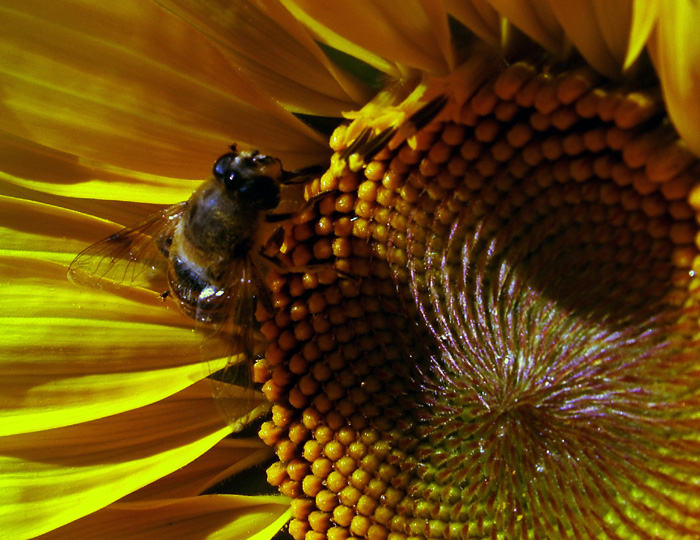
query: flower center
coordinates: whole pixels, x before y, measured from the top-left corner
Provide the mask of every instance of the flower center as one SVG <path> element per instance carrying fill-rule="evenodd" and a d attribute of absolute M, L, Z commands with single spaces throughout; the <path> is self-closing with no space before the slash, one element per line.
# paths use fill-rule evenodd
<path fill-rule="evenodd" d="M 550 207 L 543 217 L 523 220 L 523 210 L 510 204 L 510 193 L 503 193 L 494 209 L 475 220 L 469 209 L 478 199 L 469 199 L 446 231 L 427 237 L 418 262 L 409 257 L 410 289 L 429 344 L 421 372 L 423 395 L 415 400 L 414 478 L 407 487 L 407 499 L 423 509 L 423 517 L 450 516 L 449 526 L 459 529 L 462 538 L 490 536 L 520 529 L 523 539 L 536 532 L 550 537 L 554 530 L 613 534 L 605 519 L 634 519 L 640 532 L 673 514 L 671 507 L 647 512 L 623 507 L 641 497 L 645 506 L 651 500 L 678 496 L 674 489 L 661 489 L 648 464 L 665 464 L 669 448 L 669 431 L 678 428 L 677 419 L 695 414 L 684 409 L 697 384 L 693 382 L 696 360 L 683 314 L 667 301 L 672 265 L 666 261 L 673 248 L 667 241 L 652 249 L 654 242 L 643 233 L 632 260 L 617 261 L 626 227 L 613 227 L 575 194 L 573 204 Z M 597 513 L 598 525 L 589 525 L 586 508 Z M 664 480 L 677 482 L 683 474 L 667 471 Z M 679 530 L 692 530 L 694 522 L 683 517 Z M 534 196 L 550 201 L 551 192 L 546 189 Z M 443 537 L 446 528 L 429 532 L 428 537 Z M 488 226 L 492 215 L 500 215 L 498 227 Z M 440 229 L 431 221 L 427 230 Z"/>
<path fill-rule="evenodd" d="M 327 173 L 308 190 L 315 203 L 300 215 L 285 245 L 291 268 L 309 269 L 267 276 L 279 312 L 262 325 L 271 346 L 256 371 L 273 406 L 273 419 L 262 426 L 261 437 L 275 448 L 280 461 L 268 470 L 269 481 L 293 499 L 290 532 L 294 538 L 529 538 L 572 537 L 623 538 L 691 534 L 700 528 L 698 512 L 700 457 L 696 344 L 695 266 L 697 229 L 692 190 L 699 165 L 673 133 L 655 93 L 602 87 L 589 72 L 539 73 L 526 64 L 514 64 L 462 102 L 452 95 L 433 121 L 403 141 L 398 135 L 382 150 L 372 147 L 371 163 Z M 346 156 L 352 126 L 334 135 L 337 155 Z"/>

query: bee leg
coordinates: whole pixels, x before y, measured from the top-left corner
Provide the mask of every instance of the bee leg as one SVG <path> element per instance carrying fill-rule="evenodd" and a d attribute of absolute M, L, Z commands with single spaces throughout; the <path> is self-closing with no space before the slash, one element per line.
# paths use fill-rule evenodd
<path fill-rule="evenodd" d="M 267 213 L 264 218 L 267 223 L 277 223 L 291 219 L 302 212 L 310 208 L 320 200 L 326 196 L 331 191 L 325 191 L 317 194 L 302 204 L 292 212 L 278 213 Z"/>
<path fill-rule="evenodd" d="M 276 213 L 278 214 L 270 213 L 266 214 L 264 218 L 266 223 L 277 223 L 291 219 L 297 212 L 286 212 L 284 213 Z"/>
<path fill-rule="evenodd" d="M 292 267 L 279 258 L 278 256 L 265 253 L 264 248 L 262 248 L 258 254 L 260 257 L 264 258 L 266 262 L 272 265 L 275 269 L 281 273 L 285 273 L 290 272 Z"/>
<path fill-rule="evenodd" d="M 271 255 L 261 250 L 258 255 L 266 260 L 275 270 L 282 274 L 293 273 L 297 273 L 316 274 L 330 270 L 334 272 L 338 277 L 358 281 L 362 279 L 362 276 L 350 273 L 344 270 L 337 268 L 334 261 L 331 261 L 301 265 L 291 265 L 275 255 Z"/>
<path fill-rule="evenodd" d="M 171 244 L 172 246 L 172 239 L 173 241 L 172 235 L 167 235 L 156 239 L 155 244 L 157 248 L 160 252 L 165 258 L 169 258 Z"/>
<path fill-rule="evenodd" d="M 277 223 L 291 219 L 302 212 L 310 208 L 318 201 L 322 198 L 327 195 L 328 192 L 324 192 L 316 195 L 302 204 L 292 212 L 276 213 L 267 213 L 264 218 L 267 223 Z"/>
<path fill-rule="evenodd" d="M 279 257 L 280 251 L 284 241 L 284 227 L 278 227 L 260 248 L 258 254 L 281 273 L 318 273 L 323 271 L 332 270 L 340 277 L 352 279 L 358 279 L 358 276 L 337 268 L 333 261 L 329 261 L 321 263 L 301 265 L 292 265 L 284 261 Z"/>
<path fill-rule="evenodd" d="M 284 242 L 285 232 L 284 227 L 278 226 L 274 231 L 260 247 L 259 254 L 263 257 L 271 261 L 273 261 L 280 252 L 281 249 Z"/>

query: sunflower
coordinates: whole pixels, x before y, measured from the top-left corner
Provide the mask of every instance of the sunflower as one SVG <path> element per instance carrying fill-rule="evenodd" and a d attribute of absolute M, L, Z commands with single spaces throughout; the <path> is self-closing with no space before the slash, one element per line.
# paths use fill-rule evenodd
<path fill-rule="evenodd" d="M 468 1 L 394 3 L 129 1 L 102 5 L 77 1 L 57 4 L 2 1 L 0 50 L 3 114 L 0 195 L 2 230 L 2 430 L 0 442 L 0 538 L 188 537 L 331 539 L 510 538 L 695 538 L 700 532 L 700 473 L 696 211 L 700 207 L 696 32 L 699 9 L 694 2 Z M 275 309 L 257 311 L 265 352 L 253 368 L 260 392 L 231 386 L 229 395 L 247 408 L 237 419 L 221 416 L 190 320 L 159 294 L 134 286 L 111 290 L 75 286 L 66 279 L 67 265 L 86 246 L 170 204 L 185 200 L 233 142 L 280 158 L 286 169 L 325 164 L 325 172 L 304 185 L 306 205 L 285 224 L 279 268 L 270 269 L 265 279 Z"/>

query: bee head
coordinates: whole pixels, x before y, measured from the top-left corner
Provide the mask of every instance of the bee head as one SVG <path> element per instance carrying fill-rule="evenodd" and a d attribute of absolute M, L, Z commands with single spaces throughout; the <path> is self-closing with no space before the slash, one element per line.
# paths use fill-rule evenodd
<path fill-rule="evenodd" d="M 245 152 L 236 152 L 234 147 L 234 151 L 223 155 L 215 163 L 213 169 L 214 177 L 223 184 L 227 192 L 236 193 L 241 201 L 246 203 L 258 210 L 267 210 L 274 209 L 280 203 L 280 196 L 279 181 L 272 176 L 281 177 L 282 169 L 279 160 L 270 156 L 261 155 L 257 151 Z"/>

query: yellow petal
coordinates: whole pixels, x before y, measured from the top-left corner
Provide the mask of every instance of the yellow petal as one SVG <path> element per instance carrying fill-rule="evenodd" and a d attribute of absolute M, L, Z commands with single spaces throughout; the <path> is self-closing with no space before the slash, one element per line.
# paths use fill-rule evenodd
<path fill-rule="evenodd" d="M 619 77 L 627 51 L 631 24 L 632 0 L 601 0 L 597 1 L 583 0 L 551 0 L 551 6 L 567 36 L 589 64 L 601 73 L 610 77 Z"/>
<path fill-rule="evenodd" d="M 678 0 L 674 3 L 661 3 L 658 23 L 649 48 L 655 66 L 660 79 L 669 115 L 677 131 L 696 155 L 700 155 L 700 100 L 698 100 L 698 89 L 700 85 L 700 33 L 697 28 L 700 21 L 700 4 L 692 0 Z"/>
<path fill-rule="evenodd" d="M 128 412 L 73 426 L 40 432 L 0 437 L 0 530 L 10 538 L 23 538 L 44 533 L 95 511 L 192 461 L 214 445 L 231 430 L 224 423 L 211 397 L 209 385 L 203 382 L 157 403 Z"/>
<path fill-rule="evenodd" d="M 496 10 L 531 38 L 556 56 L 561 56 L 565 49 L 565 36 L 548 0 L 528 0 L 516 2 L 509 0 L 488 0 Z"/>
<path fill-rule="evenodd" d="M 632 23 L 632 11 L 634 0 L 593 0 L 593 5 L 600 30 L 601 35 L 607 48 L 611 53 L 615 59 L 617 68 L 622 65 L 627 55 Z"/>
<path fill-rule="evenodd" d="M 65 209 L 56 204 L 76 202 L 68 199 L 42 194 L 49 204 L 25 199 L 0 195 L 0 249 L 2 254 L 20 257 L 34 258 L 68 265 L 79 252 L 89 245 L 116 232 L 121 226 L 107 220 L 97 219 L 79 212 Z M 91 211 L 106 215 L 111 219 L 118 219 L 125 224 L 131 224 L 143 218 L 148 211 L 146 205 L 127 205 L 115 203 L 99 204 L 78 200 L 86 206 L 91 203 Z M 0 191 L 13 191 L 10 186 L 0 181 Z"/>
<path fill-rule="evenodd" d="M 432 29 L 433 38 L 440 50 L 442 56 L 450 69 L 451 70 L 456 67 L 455 62 L 454 49 L 444 0 L 420 0 L 420 6 L 425 13 L 425 16 L 429 23 Z"/>
<path fill-rule="evenodd" d="M 48 204 L 0 195 L 0 237 L 2 241 L 0 248 L 2 254 L 28 258 L 35 257 L 40 260 L 68 264 L 84 244 L 72 239 L 85 235 L 85 220 L 80 218 L 81 214 Z M 0 181 L 0 190 L 4 187 Z"/>
<path fill-rule="evenodd" d="M 2 253 L 0 257 L 0 299 L 4 309 L 0 315 L 4 330 L 0 343 L 0 433 L 5 434 L 39 430 L 91 420 L 147 404 L 179 391 L 207 373 L 207 368 L 200 363 L 199 340 L 191 333 L 192 322 L 177 310 L 162 302 L 154 292 L 125 288 L 119 296 L 95 289 L 75 287 L 66 278 L 67 265 L 91 235 L 93 241 L 114 231 L 113 227 L 95 227 L 80 214 L 52 206 L 23 200 L 0 197 L 0 233 Z"/>
<path fill-rule="evenodd" d="M 273 538 L 289 519 L 289 500 L 283 497 L 265 496 L 208 495 L 183 499 L 135 503 L 119 503 L 41 537 L 42 540 L 88 538 L 104 538 L 164 540 L 200 540 L 204 538 L 234 540 L 265 540 Z"/>
<path fill-rule="evenodd" d="M 400 16 L 397 16 L 397 3 L 390 0 L 324 3 L 305 0 L 280 0 L 293 15 L 305 24 L 327 44 L 362 60 L 384 72 L 398 77 L 401 70 L 393 65 L 398 64 L 432 73 L 445 73 L 450 60 L 441 45 L 443 33 L 439 29 L 439 24 L 420 0 L 407 0 L 400 4 Z"/>
<path fill-rule="evenodd" d="M 456 19 L 480 38 L 484 42 L 495 47 L 501 45 L 501 23 L 500 16 L 486 0 L 472 0 L 465 2 L 458 0 L 447 0 L 445 4 L 446 10 Z"/>
<path fill-rule="evenodd" d="M 218 483 L 251 467 L 257 466 L 272 458 L 274 451 L 256 437 L 247 439 L 237 439 L 226 438 L 195 460 L 184 467 L 158 480 L 123 498 L 122 502 L 188 497 L 200 494 Z"/>
<path fill-rule="evenodd" d="M 59 206 L 68 206 L 75 209 L 96 208 L 97 204 L 93 202 L 87 204 L 54 197 L 46 197 L 38 193 L 85 199 L 110 200 L 109 207 L 113 209 L 120 206 L 112 201 L 133 201 L 163 205 L 176 203 L 187 199 L 202 180 L 210 175 L 216 152 L 226 152 L 226 147 L 215 148 L 208 155 L 208 163 L 201 163 L 195 177 L 196 181 L 176 179 L 124 170 L 98 162 L 89 162 L 67 153 L 54 150 L 0 131 L 0 193 L 44 202 Z M 19 186 L 19 190 L 11 186 Z"/>
<path fill-rule="evenodd" d="M 341 117 L 342 111 L 356 108 L 357 104 L 346 91 L 350 85 L 351 94 L 366 99 L 368 90 L 346 78 L 341 83 L 333 76 L 338 73 L 305 28 L 285 9 L 270 2 L 266 7 L 247 1 L 233 2 L 222 0 L 164 0 L 161 4 L 207 36 L 232 62 L 248 81 L 252 82 L 291 111 L 309 114 Z"/>
<path fill-rule="evenodd" d="M 258 145 L 283 159 L 301 154 L 307 163 L 317 161 L 324 152 L 323 140 L 275 102 L 247 83 L 213 45 L 192 27 L 153 4 L 130 0 L 114 3 L 35 4 L 17 1 L 3 2 L 0 12 L 0 81 L 3 88 L 4 130 L 65 152 L 121 168 L 174 177 L 196 177 L 228 143 L 237 142 Z"/>
<path fill-rule="evenodd" d="M 633 0 L 632 19 L 628 48 L 623 67 L 626 69 L 638 58 L 649 39 L 652 29 L 656 23 L 661 2 L 660 0 Z"/>
<path fill-rule="evenodd" d="M 4 306 L 0 315 L 3 332 L 0 338 L 0 432 L 4 434 L 39 430 L 86 421 L 142 406 L 174 393 L 206 375 L 209 368 L 200 363 L 199 339 L 192 333 L 192 322 L 175 308 L 166 304 L 152 292 L 139 289 L 125 289 L 119 294 L 76 286 L 67 281 L 65 266 L 30 257 L 0 256 L 0 302 Z"/>

